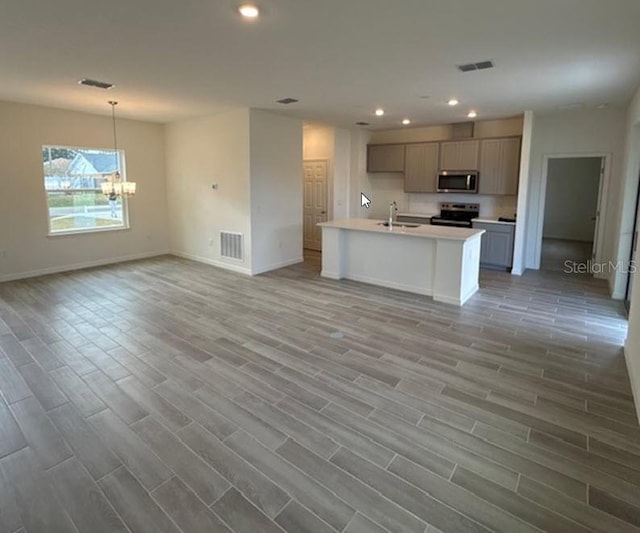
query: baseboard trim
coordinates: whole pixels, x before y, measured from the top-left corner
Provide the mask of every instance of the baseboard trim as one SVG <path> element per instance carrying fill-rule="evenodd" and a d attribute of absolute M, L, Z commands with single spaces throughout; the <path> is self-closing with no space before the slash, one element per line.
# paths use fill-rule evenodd
<path fill-rule="evenodd" d="M 171 250 L 173 251 L 168 252 L 172 255 L 201 263 L 247 275 L 253 275 L 250 269 L 246 267 L 220 261 L 192 254 Z"/>
<path fill-rule="evenodd" d="M 93 261 L 84 262 L 47 268 L 0 276 L 0 282 L 5 282 L 14 281 L 36 277 L 97 267 L 102 266 L 156 257 L 170 254 L 170 250 L 162 250 L 160 251 L 148 252 Z"/>
<path fill-rule="evenodd" d="M 334 280 L 339 280 L 343 278 L 337 273 L 324 270 L 322 270 L 321 273 L 321 277 Z"/>
<path fill-rule="evenodd" d="M 636 415 L 640 424 L 640 383 L 637 381 L 640 381 L 640 371 L 636 372 L 634 364 L 625 343 L 623 347 L 623 351 L 624 355 L 631 386 L 634 402 L 636 409 Z"/>
<path fill-rule="evenodd" d="M 408 285 L 401 283 L 378 279 L 365 276 L 350 274 L 344 278 L 355 281 L 402 291 L 409 292 L 426 296 L 433 296 L 433 291 L 419 287 Z"/>
<path fill-rule="evenodd" d="M 296 264 L 302 263 L 305 259 L 303 257 L 299 257 L 294 259 L 285 261 L 267 266 L 268 267 L 263 267 L 258 269 L 252 270 L 252 275 L 258 275 L 267 272 L 290 266 Z"/>

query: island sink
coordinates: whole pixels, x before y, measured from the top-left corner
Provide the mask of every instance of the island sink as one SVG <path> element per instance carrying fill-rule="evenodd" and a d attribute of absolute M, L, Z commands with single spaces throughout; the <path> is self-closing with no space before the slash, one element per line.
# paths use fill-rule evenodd
<path fill-rule="evenodd" d="M 419 224 L 396 223 L 391 224 L 387 221 L 383 221 L 385 222 L 379 222 L 378 225 L 389 227 L 410 228 L 416 228 L 420 226 Z"/>

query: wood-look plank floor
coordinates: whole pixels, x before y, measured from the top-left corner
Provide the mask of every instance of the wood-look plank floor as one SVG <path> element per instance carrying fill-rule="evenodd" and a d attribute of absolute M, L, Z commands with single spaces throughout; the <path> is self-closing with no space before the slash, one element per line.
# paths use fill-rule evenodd
<path fill-rule="evenodd" d="M 640 433 L 622 353 L 627 324 L 621 304 L 608 298 L 605 284 L 585 277 L 531 272 L 520 278 L 501 273 L 482 272 L 480 291 L 463 309 L 436 303 L 428 298 L 351 282 L 320 279 L 317 255 L 302 264 L 253 278 L 170 257 L 0 284 L 0 531 L 35 533 L 41 531 L 221 532 L 315 532 L 640 531 Z"/>

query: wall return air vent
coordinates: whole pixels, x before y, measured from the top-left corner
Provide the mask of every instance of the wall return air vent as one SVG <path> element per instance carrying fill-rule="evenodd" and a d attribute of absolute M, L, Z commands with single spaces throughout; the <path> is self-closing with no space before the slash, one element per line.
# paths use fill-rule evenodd
<path fill-rule="evenodd" d="M 243 234 L 234 232 L 220 231 L 220 253 L 221 257 L 226 258 L 234 259 L 242 261 L 244 259 L 243 248 Z"/>
<path fill-rule="evenodd" d="M 456 66 L 462 72 L 469 72 L 479 70 L 484 70 L 494 68 L 495 64 L 492 60 L 479 61 L 481 62 L 469 63 Z"/>

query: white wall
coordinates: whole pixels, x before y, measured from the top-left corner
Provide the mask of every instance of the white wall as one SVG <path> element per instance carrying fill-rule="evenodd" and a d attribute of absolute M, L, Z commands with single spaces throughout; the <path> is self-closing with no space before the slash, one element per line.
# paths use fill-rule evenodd
<path fill-rule="evenodd" d="M 605 202 L 601 219 L 603 237 L 600 243 L 600 260 L 605 261 L 615 258 L 615 248 L 619 225 L 617 209 L 623 166 L 625 110 L 611 109 L 560 112 L 550 116 L 536 116 L 532 136 L 531 159 L 529 173 L 529 182 L 525 244 L 526 254 L 526 268 L 538 269 L 540 262 L 540 250 L 543 221 L 542 201 L 544 197 L 543 187 L 546 157 L 554 156 L 593 155 L 609 154 L 608 165 L 603 184 L 603 195 Z"/>
<path fill-rule="evenodd" d="M 256 274 L 302 260 L 302 125 L 301 121 L 254 109 L 240 108 L 205 117 L 167 125 L 166 157 L 171 251 L 185 257 L 249 274 Z M 244 259 L 240 261 L 220 256 L 220 231 L 238 232 L 244 236 Z M 211 187 L 215 182 L 217 189 Z"/>
<path fill-rule="evenodd" d="M 361 129 L 353 129 L 350 135 L 350 171 L 349 194 L 349 217 L 356 218 L 369 218 L 370 212 L 374 207 L 368 209 L 361 206 L 361 192 L 368 196 L 371 200 L 373 196 L 373 189 L 368 175 L 366 171 L 367 167 L 367 146 L 371 134 L 367 130 Z M 378 203 L 376 199 L 374 206 Z"/>
<path fill-rule="evenodd" d="M 171 251 L 178 255 L 247 273 L 251 273 L 250 153 L 249 110 L 244 108 L 227 111 L 216 115 L 169 124 L 166 128 L 166 162 Z M 245 253 L 244 262 L 220 257 L 220 231 L 238 232 L 244 235 Z M 217 191 L 211 188 L 214 183 L 218 184 Z"/>
<path fill-rule="evenodd" d="M 518 214 L 518 218 L 515 230 L 514 243 L 514 248 L 512 272 L 513 275 L 522 275 L 525 270 L 525 264 L 526 250 L 525 246 L 528 227 L 529 191 L 530 187 L 530 175 L 529 171 L 531 158 L 532 141 L 532 137 L 535 121 L 534 113 L 530 110 L 526 110 L 524 114 L 521 149 L 519 175 L 519 182 L 516 211 Z"/>
<path fill-rule="evenodd" d="M 619 215 L 618 221 L 620 232 L 616 245 L 617 260 L 623 262 L 628 261 L 631 250 L 635 215 L 635 203 L 637 195 L 640 170 L 640 88 L 632 101 L 627 114 L 627 121 L 625 149 L 625 162 L 623 176 L 623 182 L 619 195 L 619 202 L 616 209 Z M 613 284 L 613 294 L 619 298 L 623 298 L 626 290 L 628 276 L 623 269 L 617 272 Z"/>
<path fill-rule="evenodd" d="M 398 129 L 384 130 L 378 130 L 371 132 L 371 136 L 370 143 L 395 143 L 422 142 L 448 140 L 452 138 L 452 125 L 449 124 L 423 127 L 407 127 Z M 474 124 L 474 138 L 503 137 L 521 135 L 523 126 L 523 116 L 494 120 L 476 121 Z"/>
<path fill-rule="evenodd" d="M 332 206 L 334 219 L 346 218 L 349 216 L 350 192 L 349 181 L 350 183 L 351 161 L 351 131 L 343 129 L 335 129 L 334 133 L 333 196 Z"/>
<path fill-rule="evenodd" d="M 252 256 L 251 262 L 253 275 L 303 261 L 303 196 L 302 163 L 303 152 L 302 141 L 302 122 L 265 111 L 252 109 L 250 113 L 250 148 Z"/>
<path fill-rule="evenodd" d="M 629 108 L 627 118 L 627 132 L 625 174 L 624 187 L 621 187 L 620 207 L 621 225 L 621 236 L 618 248 L 619 252 L 627 254 L 618 256 L 622 261 L 629 257 L 629 247 L 625 247 L 621 242 L 630 239 L 635 215 L 635 193 L 638 187 L 638 178 L 640 171 L 640 88 L 639 88 Z M 640 275 L 636 273 L 631 300 L 631 307 L 629 316 L 628 335 L 625 346 L 625 354 L 630 380 L 634 394 L 637 415 L 640 421 L 640 283 L 637 279 Z"/>
<path fill-rule="evenodd" d="M 137 182 L 138 192 L 129 202 L 130 229 L 114 231 L 48 237 L 47 207 L 44 189 L 41 147 L 46 144 L 85 147 L 113 148 L 111 116 L 101 116 L 24 104 L 0 102 L 0 212 L 2 231 L 0 235 L 0 250 L 7 250 L 0 257 L 0 281 L 165 253 L 168 249 L 167 205 L 165 187 L 164 146 L 164 127 L 159 124 L 117 119 L 118 144 L 125 152 L 127 178 Z"/>
<path fill-rule="evenodd" d="M 594 240 L 595 223 L 592 219 L 596 216 L 602 158 L 584 157 L 586 158 L 554 158 L 549 160 L 545 201 L 543 237 L 548 238 L 590 242 Z"/>
<path fill-rule="evenodd" d="M 350 149 L 351 135 L 349 130 L 314 124 L 304 125 L 303 134 L 303 160 L 327 160 L 328 196 L 328 220 L 348 217 L 351 148 Z"/>

